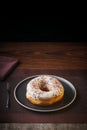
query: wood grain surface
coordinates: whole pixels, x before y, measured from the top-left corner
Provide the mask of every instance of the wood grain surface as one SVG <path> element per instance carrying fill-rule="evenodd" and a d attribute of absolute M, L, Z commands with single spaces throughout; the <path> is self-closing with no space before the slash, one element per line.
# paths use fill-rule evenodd
<path fill-rule="evenodd" d="M 42 69 L 60 69 L 58 70 L 65 69 L 87 69 L 87 44 L 83 43 L 66 43 L 48 42 L 17 42 L 13 43 L 0 43 L 0 55 L 10 56 L 15 57 L 19 59 L 21 64 L 20 65 L 19 67 L 21 68 L 25 68 Z"/>

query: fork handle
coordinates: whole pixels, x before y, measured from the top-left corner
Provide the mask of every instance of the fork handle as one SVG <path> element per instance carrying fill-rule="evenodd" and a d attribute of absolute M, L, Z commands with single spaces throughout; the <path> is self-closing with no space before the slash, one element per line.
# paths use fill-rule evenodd
<path fill-rule="evenodd" d="M 6 104 L 6 108 L 9 108 L 10 104 L 10 94 L 7 90 L 7 97 Z"/>

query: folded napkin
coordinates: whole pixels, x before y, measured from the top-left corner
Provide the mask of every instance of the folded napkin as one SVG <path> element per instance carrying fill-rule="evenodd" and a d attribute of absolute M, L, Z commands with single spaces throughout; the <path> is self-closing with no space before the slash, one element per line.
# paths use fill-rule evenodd
<path fill-rule="evenodd" d="M 18 59 L 11 57 L 0 56 L 0 80 L 4 80 L 9 73 L 16 67 L 19 61 L 18 60 Z"/>

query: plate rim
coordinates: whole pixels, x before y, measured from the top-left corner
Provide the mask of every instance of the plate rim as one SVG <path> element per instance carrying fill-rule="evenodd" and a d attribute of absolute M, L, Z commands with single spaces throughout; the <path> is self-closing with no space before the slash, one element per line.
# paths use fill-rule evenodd
<path fill-rule="evenodd" d="M 18 82 L 14 89 L 14 97 L 17 103 L 23 107 L 29 110 L 40 112 L 49 112 L 58 111 L 66 108 L 72 104 L 75 100 L 77 95 L 77 92 L 75 86 L 68 80 L 62 77 L 56 75 L 44 74 L 40 74 L 38 75 L 34 75 L 27 77 L 22 80 Z M 31 107 L 29 107 L 25 105 L 18 100 L 16 95 L 16 91 L 20 84 L 29 79 L 32 78 L 39 76 L 41 75 L 46 75 L 55 77 L 55 78 L 64 82 L 68 84 L 68 86 L 72 88 L 74 91 L 74 96 L 72 100 L 67 104 L 59 108 L 58 108 L 47 110 L 36 109 Z M 39 106 L 38 105 L 38 107 L 39 107 Z"/>

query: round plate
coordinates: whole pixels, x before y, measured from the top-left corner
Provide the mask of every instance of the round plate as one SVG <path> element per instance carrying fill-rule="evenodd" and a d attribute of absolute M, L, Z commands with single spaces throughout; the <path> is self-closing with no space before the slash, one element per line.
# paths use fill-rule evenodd
<path fill-rule="evenodd" d="M 64 96 L 62 100 L 52 105 L 46 106 L 38 106 L 31 103 L 26 99 L 25 94 L 26 96 L 26 91 L 27 83 L 34 78 L 38 76 L 41 76 L 39 75 L 35 75 L 27 78 L 26 78 L 18 83 L 15 88 L 14 91 L 14 95 L 15 99 L 21 106 L 30 110 L 41 112 L 48 112 L 57 111 L 65 108 L 72 104 L 76 97 L 76 90 L 72 83 L 65 79 L 64 78 L 52 75 L 49 76 L 52 76 L 60 81 L 64 87 Z"/>

